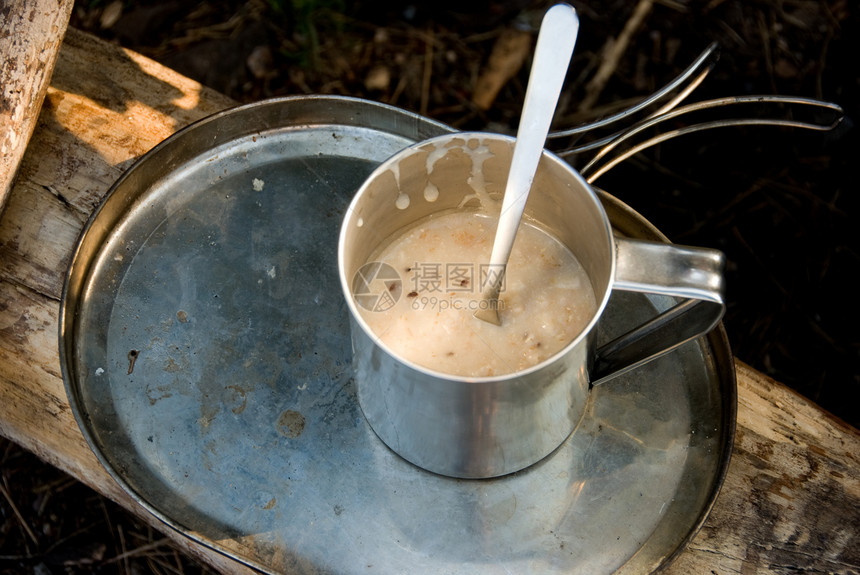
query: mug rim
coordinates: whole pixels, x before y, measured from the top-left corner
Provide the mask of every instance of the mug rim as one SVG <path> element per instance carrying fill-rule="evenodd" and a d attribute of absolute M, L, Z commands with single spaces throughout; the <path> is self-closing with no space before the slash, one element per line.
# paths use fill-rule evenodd
<path fill-rule="evenodd" d="M 428 376 L 453 383 L 494 383 L 505 382 L 538 372 L 549 367 L 584 342 L 595 329 L 608 303 L 615 282 L 616 268 L 616 247 L 610 221 L 594 189 L 573 167 L 551 151 L 544 149 L 541 157 L 554 163 L 580 184 L 581 191 L 585 193 L 598 210 L 605 228 L 610 254 L 610 268 L 602 300 L 596 306 L 591 318 L 575 338 L 547 359 L 524 369 L 493 376 L 464 376 L 432 369 L 414 362 L 393 351 L 369 326 L 359 311 L 346 274 L 345 250 L 347 229 L 358 203 L 372 182 L 394 165 L 428 145 L 447 140 L 476 138 L 501 140 L 514 146 L 516 137 L 488 132 L 469 131 L 444 134 L 420 141 L 403 148 L 378 165 L 365 179 L 354 194 L 344 214 L 338 239 L 338 270 L 340 282 L 351 317 L 378 348 L 405 366 Z"/>

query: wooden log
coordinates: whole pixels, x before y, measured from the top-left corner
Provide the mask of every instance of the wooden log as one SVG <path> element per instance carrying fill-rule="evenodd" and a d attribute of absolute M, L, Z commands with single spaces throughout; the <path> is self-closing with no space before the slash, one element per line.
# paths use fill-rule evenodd
<path fill-rule="evenodd" d="M 225 573 L 250 571 L 239 563 L 194 542 L 159 523 L 116 484 L 90 451 L 73 417 L 61 380 L 56 332 L 62 279 L 80 230 L 113 181 L 133 159 L 187 123 L 231 105 L 232 101 L 147 59 L 70 29 L 59 55 L 51 87 L 4 215 L 0 216 L 0 433 L 123 505 L 171 537 L 181 548 Z M 860 434 L 780 384 L 738 362 L 739 401 L 736 446 L 723 489 L 705 525 L 666 571 L 673 574 L 860 573 Z M 241 552 L 241 540 L 220 542 Z"/>
<path fill-rule="evenodd" d="M 693 573 L 743 574 L 766 573 L 790 574 L 803 573 L 860 573 L 860 434 L 858 430 L 840 421 L 793 391 L 740 362 L 736 362 L 739 400 L 737 430 L 731 464 L 720 495 L 705 525 L 667 572 L 679 575 Z"/>
<path fill-rule="evenodd" d="M 0 70 L 0 84 L 3 90 L 0 102 L 0 209 L 1 213 L 38 117 L 60 46 L 69 21 L 73 0 L 14 0 L 0 5 L 0 54 L 4 60 Z"/>

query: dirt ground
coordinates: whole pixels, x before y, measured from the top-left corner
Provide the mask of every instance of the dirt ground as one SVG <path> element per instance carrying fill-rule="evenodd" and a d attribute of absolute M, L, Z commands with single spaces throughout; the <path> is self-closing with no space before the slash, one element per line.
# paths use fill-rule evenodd
<path fill-rule="evenodd" d="M 680 137 L 632 157 L 596 182 L 644 215 L 675 242 L 721 248 L 727 255 L 728 308 L 724 321 L 735 355 L 858 427 L 860 388 L 855 277 L 860 258 L 857 160 L 860 148 L 851 120 L 860 117 L 860 17 L 857 4 L 846 0 L 643 0 L 575 1 L 582 28 L 556 116 L 555 128 L 573 127 L 643 98 L 676 77 L 714 40 L 722 47 L 719 63 L 689 100 L 761 94 L 779 94 L 827 100 L 841 105 L 848 116 L 835 131 L 815 132 L 772 127 L 723 128 Z M 422 0 L 379 3 L 332 0 L 111 1 L 78 0 L 71 24 L 149 56 L 245 103 L 273 96 L 320 93 L 356 96 L 386 102 L 433 117 L 458 128 L 515 133 L 528 75 L 529 51 L 547 2 Z M 0 573 L 197 573 L 206 570 L 173 551 L 157 534 L 79 484 L 0 439 Z M 498 69 L 501 83 L 497 93 L 483 84 L 494 47 L 507 47 Z M 793 117 L 829 122 L 829 114 L 811 115 L 792 108 Z M 788 117 L 788 111 L 770 108 L 767 117 Z M 578 155 L 570 161 L 581 168 L 588 155 Z M 559 140 L 554 150 L 571 144 Z"/>

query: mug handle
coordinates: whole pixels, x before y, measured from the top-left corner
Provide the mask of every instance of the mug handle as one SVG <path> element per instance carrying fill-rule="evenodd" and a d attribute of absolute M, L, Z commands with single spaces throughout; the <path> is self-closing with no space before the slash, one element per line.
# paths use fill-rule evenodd
<path fill-rule="evenodd" d="M 725 265 L 725 255 L 718 250 L 685 246 L 615 237 L 616 253 L 616 276 L 612 289 L 656 294 L 682 298 L 680 302 L 648 321 L 598 348 L 591 374 L 591 385 L 597 385 L 665 354 L 685 343 L 709 332 L 721 319 L 725 310 L 723 269 Z"/>

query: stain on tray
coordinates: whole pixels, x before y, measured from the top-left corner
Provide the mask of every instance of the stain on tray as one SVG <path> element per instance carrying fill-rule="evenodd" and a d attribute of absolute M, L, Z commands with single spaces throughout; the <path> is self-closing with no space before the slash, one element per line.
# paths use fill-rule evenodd
<path fill-rule="evenodd" d="M 171 373 L 175 373 L 181 371 L 182 368 L 176 362 L 173 357 L 168 357 L 164 362 L 162 369 L 166 372 Z"/>
<path fill-rule="evenodd" d="M 232 405 L 231 410 L 234 414 L 239 415 L 245 410 L 247 403 L 246 390 L 237 385 L 230 385 L 225 389 L 232 391 L 233 396 L 227 405 Z"/>
<path fill-rule="evenodd" d="M 153 386 L 150 384 L 146 384 L 146 394 L 149 401 L 150 405 L 154 405 L 160 400 L 172 397 L 172 394 L 170 386 L 164 385 Z"/>
<path fill-rule="evenodd" d="M 288 438 L 296 438 L 301 435 L 305 427 L 305 418 L 300 412 L 292 410 L 285 410 L 280 416 L 276 425 L 279 433 Z"/>

